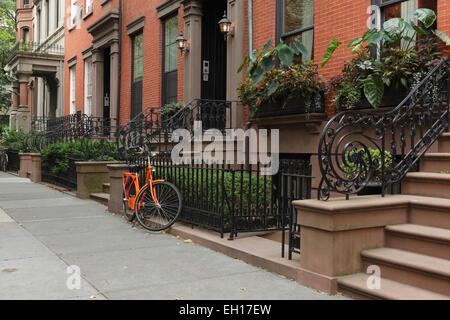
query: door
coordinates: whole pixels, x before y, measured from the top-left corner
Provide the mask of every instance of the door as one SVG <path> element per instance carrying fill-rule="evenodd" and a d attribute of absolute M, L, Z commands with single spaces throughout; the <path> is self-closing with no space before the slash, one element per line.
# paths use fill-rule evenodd
<path fill-rule="evenodd" d="M 227 43 L 219 29 L 218 23 L 222 18 L 227 8 L 227 0 L 219 0 L 217 1 L 207 1 L 203 2 L 202 31 L 202 78 L 201 95 L 202 99 L 222 100 L 226 100 L 226 80 L 227 52 L 226 47 Z"/>

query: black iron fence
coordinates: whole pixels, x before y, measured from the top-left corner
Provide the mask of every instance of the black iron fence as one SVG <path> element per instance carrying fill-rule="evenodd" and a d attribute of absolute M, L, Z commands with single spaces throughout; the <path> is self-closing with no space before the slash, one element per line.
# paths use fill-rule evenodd
<path fill-rule="evenodd" d="M 177 164 L 173 163 L 168 152 L 151 157 L 151 162 L 155 169 L 155 178 L 164 179 L 176 185 L 179 189 L 183 198 L 183 211 L 179 219 L 185 222 L 220 232 L 222 238 L 225 233 L 229 233 L 231 240 L 240 232 L 270 231 L 287 230 L 291 220 L 296 218 L 295 209 L 292 205 L 292 200 L 311 199 L 311 165 L 309 160 L 281 160 L 279 173 L 272 175 L 263 175 L 263 169 L 258 165 L 253 166 L 203 163 Z M 139 175 L 141 183 L 145 183 L 146 157 L 142 156 L 133 159 L 130 163 Z"/>
<path fill-rule="evenodd" d="M 8 160 L 7 171 L 16 172 L 18 172 L 20 168 L 20 162 L 19 151 L 13 150 L 8 150 L 7 152 Z"/>
<path fill-rule="evenodd" d="M 68 155 L 68 162 L 69 166 L 68 166 L 67 170 L 63 171 L 55 170 L 52 164 L 42 166 L 42 181 L 49 183 L 67 188 L 73 190 L 77 190 L 77 175 L 76 166 L 75 162 L 84 160 L 81 157 L 76 155 Z"/>
<path fill-rule="evenodd" d="M 78 113 L 76 114 L 56 118 L 36 117 L 32 119 L 32 131 L 27 135 L 25 143 L 26 148 L 32 151 L 41 152 L 42 156 L 42 175 L 44 181 L 72 189 L 76 189 L 77 185 L 76 161 L 109 161 L 118 159 L 117 149 L 117 145 L 114 138 L 116 131 L 116 119 L 94 117 Z M 64 151 L 65 147 L 70 150 L 71 154 L 63 155 L 68 151 Z M 67 142 L 71 142 L 70 146 L 61 146 Z M 49 151 L 48 147 L 53 145 L 53 149 Z"/>

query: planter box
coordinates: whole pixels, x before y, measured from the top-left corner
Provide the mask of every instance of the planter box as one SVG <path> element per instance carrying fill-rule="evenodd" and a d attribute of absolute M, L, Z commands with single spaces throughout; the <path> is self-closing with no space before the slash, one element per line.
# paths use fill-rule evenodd
<path fill-rule="evenodd" d="M 299 114 L 316 113 L 320 113 L 324 112 L 324 96 L 322 92 L 320 95 L 320 104 L 316 105 L 314 98 L 311 103 L 308 107 L 304 98 L 296 98 L 287 100 L 279 98 L 272 101 L 263 101 L 260 105 L 255 115 L 255 118 L 262 118 L 278 116 L 290 115 Z"/>
<path fill-rule="evenodd" d="M 109 182 L 109 171 L 107 166 L 111 164 L 117 164 L 117 161 L 93 161 L 89 162 L 76 162 L 77 182 L 77 197 L 84 199 L 88 199 L 91 193 L 101 193 L 103 189 L 103 184 Z"/>
<path fill-rule="evenodd" d="M 384 94 L 381 105 L 377 108 L 390 107 L 397 107 L 405 98 L 409 94 L 409 90 L 402 86 L 398 88 L 390 87 L 385 87 Z M 346 109 L 340 106 L 342 105 L 341 98 L 338 102 L 337 110 L 340 111 L 352 110 L 365 109 L 374 109 L 367 99 L 362 88 L 361 91 L 361 100 L 359 104 L 355 108 L 351 109 Z"/>

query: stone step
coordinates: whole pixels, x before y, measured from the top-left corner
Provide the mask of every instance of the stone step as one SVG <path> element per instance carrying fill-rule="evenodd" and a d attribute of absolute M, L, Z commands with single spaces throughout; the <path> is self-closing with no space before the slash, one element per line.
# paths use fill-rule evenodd
<path fill-rule="evenodd" d="M 409 251 L 432 256 L 444 259 L 450 260 L 450 229 L 437 228 L 433 227 L 411 224 L 404 224 L 400 225 L 387 226 L 385 229 L 385 243 L 387 247 Z"/>
<path fill-rule="evenodd" d="M 110 198 L 110 195 L 106 193 L 91 193 L 90 196 L 91 199 L 96 201 L 102 204 L 107 206 Z"/>
<path fill-rule="evenodd" d="M 450 153 L 426 153 L 422 158 L 420 162 L 420 172 L 441 173 L 450 173 Z"/>
<path fill-rule="evenodd" d="M 385 278 L 411 286 L 435 292 L 439 294 L 450 296 L 450 260 L 444 259 L 392 248 L 379 248 L 362 251 L 361 256 L 364 270 L 373 265 L 380 267 L 381 273 L 381 278 Z"/>
<path fill-rule="evenodd" d="M 438 152 L 449 153 L 450 153 L 450 133 L 446 132 L 439 137 L 438 142 Z"/>
<path fill-rule="evenodd" d="M 408 173 L 402 182 L 402 193 L 404 194 L 424 196 L 443 198 L 450 199 L 450 174 L 435 173 L 425 172 L 416 172 L 414 173 Z"/>
<path fill-rule="evenodd" d="M 370 274 L 358 273 L 338 278 L 338 289 L 345 295 L 356 299 L 399 300 L 446 300 L 450 299 L 450 296 L 440 294 L 427 290 L 422 289 L 412 286 L 381 277 L 379 289 L 369 289 L 367 284 Z"/>
<path fill-rule="evenodd" d="M 105 193 L 110 194 L 110 183 L 103 183 L 102 187 L 103 193 Z"/>
<path fill-rule="evenodd" d="M 446 229 L 450 229 L 450 199 L 440 198 L 434 197 L 412 196 L 406 196 L 409 198 L 408 223 L 413 224 L 433 227 Z"/>

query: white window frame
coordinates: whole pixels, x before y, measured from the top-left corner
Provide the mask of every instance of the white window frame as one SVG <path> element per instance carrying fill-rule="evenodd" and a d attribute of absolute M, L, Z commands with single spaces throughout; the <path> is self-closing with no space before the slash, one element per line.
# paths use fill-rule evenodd
<path fill-rule="evenodd" d="M 92 57 L 90 57 L 85 59 L 84 64 L 85 62 L 85 75 L 84 84 L 85 86 L 84 91 L 85 95 L 84 100 L 84 113 L 89 116 L 93 115 L 92 114 L 92 100 L 93 82 L 92 75 L 93 77 L 92 68 Z"/>
<path fill-rule="evenodd" d="M 73 27 L 77 24 L 77 15 L 78 13 L 77 0 L 71 0 L 71 23 L 70 27 L 72 28 Z"/>
<path fill-rule="evenodd" d="M 86 15 L 92 13 L 93 11 L 93 0 L 86 0 L 86 13 L 85 13 Z"/>
<path fill-rule="evenodd" d="M 76 112 L 76 66 L 74 66 L 69 69 L 70 77 L 70 114 L 75 114 Z"/>

